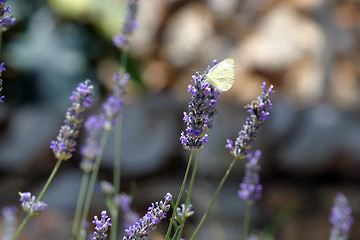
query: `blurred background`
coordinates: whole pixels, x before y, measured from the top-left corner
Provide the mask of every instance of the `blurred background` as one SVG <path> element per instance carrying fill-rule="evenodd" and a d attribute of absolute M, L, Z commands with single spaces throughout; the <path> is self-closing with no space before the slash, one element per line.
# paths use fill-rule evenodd
<path fill-rule="evenodd" d="M 169 190 L 175 197 L 179 191 L 189 154 L 179 143 L 180 132 L 185 129 L 182 117 L 190 98 L 187 88 L 192 75 L 197 71 L 202 72 L 216 59 L 234 58 L 236 79 L 231 91 L 221 93 L 214 125 L 209 135 L 209 142 L 201 152 L 198 173 L 192 199 L 195 214 L 189 221 L 184 237 L 189 237 L 205 210 L 221 178 L 233 158 L 224 148 L 227 138 L 235 139 L 247 116 L 244 106 L 261 94 L 261 87 L 263 81 L 276 86 L 270 118 L 259 132 L 254 148 L 264 152 L 260 161 L 263 198 L 254 206 L 250 232 L 266 234 L 266 239 L 293 240 L 313 240 L 328 239 L 331 227 L 328 218 L 336 193 L 341 190 L 348 198 L 355 220 L 349 240 L 360 238 L 360 43 L 360 1 L 353 0 L 139 0 L 138 26 L 130 40 L 128 68 L 133 80 L 127 85 L 126 106 L 123 113 L 122 163 L 122 190 L 129 193 L 136 185 L 136 194 L 132 206 L 142 216 L 151 202 L 160 201 Z M 11 10 L 17 21 L 16 25 L 3 34 L 2 57 L 6 70 L 3 74 L 3 92 L 5 103 L 0 105 L 0 207 L 16 204 L 20 222 L 24 216 L 18 201 L 18 191 L 30 191 L 37 196 L 56 162 L 48 145 L 56 136 L 70 102 L 69 97 L 77 85 L 88 78 L 95 86 L 95 103 L 90 113 L 100 113 L 102 103 L 111 91 L 113 74 L 119 69 L 120 52 L 112 43 L 111 38 L 119 32 L 124 17 L 126 4 L 119 0 L 33 0 L 10 0 Z M 49 204 L 46 212 L 30 221 L 19 239 L 68 239 L 81 176 L 79 168 L 80 155 L 76 153 L 73 158 L 63 164 L 43 200 Z M 243 201 L 237 197 L 237 191 L 244 174 L 244 162 L 237 163 L 197 239 L 239 239 L 245 208 Z M 107 146 L 100 173 L 101 179 L 112 181 L 112 141 Z M 95 194 L 92 215 L 99 214 L 104 207 L 101 194 Z M 162 239 L 167 224 L 164 223 L 149 239 Z M 84 141 L 81 134 L 79 146 Z"/>

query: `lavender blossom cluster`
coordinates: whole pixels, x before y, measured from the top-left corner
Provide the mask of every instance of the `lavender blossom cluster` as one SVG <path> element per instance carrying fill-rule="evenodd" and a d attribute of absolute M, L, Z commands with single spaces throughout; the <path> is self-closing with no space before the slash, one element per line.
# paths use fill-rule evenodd
<path fill-rule="evenodd" d="M 101 214 L 101 219 L 100 219 L 96 216 L 94 216 L 94 219 L 92 223 L 96 224 L 95 225 L 95 230 L 93 240 L 105 240 L 107 237 L 107 232 L 108 228 L 112 225 L 110 221 L 112 219 L 107 216 L 107 212 L 106 211 L 102 211 Z"/>
<path fill-rule="evenodd" d="M 2 85 L 2 81 L 4 80 L 0 79 L 0 103 L 3 103 L 3 99 L 6 98 L 2 95 L 1 94 L 3 88 Z M 5 68 L 4 66 L 4 63 L 1 63 L 0 66 L 0 77 L 2 76 L 2 72 L 7 70 Z"/>
<path fill-rule="evenodd" d="M 93 86 L 90 84 L 90 80 L 86 80 L 84 83 L 80 83 L 70 98 L 73 103 L 71 108 L 68 109 L 65 116 L 64 125 L 60 128 L 59 133 L 56 140 L 51 141 L 50 148 L 52 149 L 55 156 L 58 160 L 65 161 L 71 158 L 76 146 L 76 138 L 78 137 L 79 131 L 81 127 L 84 120 L 84 111 L 92 105 Z"/>
<path fill-rule="evenodd" d="M 172 199 L 172 195 L 169 193 L 167 193 L 164 198 L 165 198 L 165 201 L 156 202 L 155 204 L 152 204 L 152 206 L 148 208 L 148 211 L 143 218 L 142 218 L 132 226 L 131 226 L 125 230 L 127 234 L 128 235 L 123 237 L 123 240 L 137 240 L 142 239 L 148 235 L 151 231 L 153 231 L 160 222 L 162 219 L 166 218 L 167 212 L 169 211 L 170 207 L 170 200 Z"/>
<path fill-rule="evenodd" d="M 37 216 L 42 213 L 45 209 L 47 205 L 47 204 L 41 201 L 36 201 L 36 198 L 29 192 L 25 192 L 23 193 L 19 192 L 21 205 L 24 211 L 32 216 Z"/>
<path fill-rule="evenodd" d="M 274 85 L 270 85 L 269 89 L 267 91 L 265 81 L 262 86 L 262 95 L 250 104 L 246 106 L 251 116 L 246 119 L 246 123 L 243 125 L 243 129 L 239 132 L 238 136 L 235 141 L 235 143 L 231 140 L 227 138 L 227 143 L 226 148 L 229 148 L 232 155 L 237 158 L 244 158 L 250 151 L 252 142 L 254 141 L 258 131 L 261 126 L 265 120 L 269 119 L 269 113 L 268 111 L 272 108 L 272 104 L 269 98 L 272 93 L 274 93 L 273 86 Z"/>
<path fill-rule="evenodd" d="M 190 150 L 200 150 L 207 141 L 208 136 L 206 133 L 212 126 L 212 122 L 214 117 L 216 113 L 216 99 L 220 97 L 220 92 L 218 91 L 207 82 L 207 75 L 210 65 L 207 70 L 202 75 L 198 72 L 192 76 L 192 81 L 194 85 L 189 85 L 188 90 L 191 94 L 191 99 L 189 103 L 188 108 L 189 112 L 184 112 L 183 115 L 184 115 L 183 119 L 187 126 L 186 129 L 186 134 L 182 130 L 180 138 L 181 143 L 185 149 Z M 216 65 L 216 61 L 214 61 L 213 65 Z"/>
<path fill-rule="evenodd" d="M 123 97 L 126 92 L 125 90 L 125 86 L 128 82 L 130 79 L 130 75 L 126 73 L 123 77 L 124 78 L 120 79 L 119 74 L 115 73 L 113 78 L 115 82 L 115 86 L 113 88 L 113 92 L 107 99 L 103 104 L 104 116 L 100 117 L 104 119 L 104 129 L 108 131 L 109 131 L 116 125 L 118 121 L 118 117 L 120 114 L 123 108 L 124 103 L 123 102 Z"/>
<path fill-rule="evenodd" d="M 14 26 L 16 21 L 16 20 L 13 16 L 6 14 L 9 13 L 10 15 L 10 6 L 6 6 L 7 0 L 0 0 L 0 28 L 2 32 L 6 31 L 9 27 L 10 26 Z"/>
<path fill-rule="evenodd" d="M 113 38 L 113 42 L 116 47 L 121 48 L 119 49 L 128 47 L 129 43 L 129 35 L 136 29 L 137 25 L 136 20 L 136 16 L 138 8 L 138 0 L 130 0 L 128 1 L 127 10 L 127 14 L 126 16 L 124 25 L 123 25 L 121 33 L 117 35 Z"/>
<path fill-rule="evenodd" d="M 86 133 L 87 136 L 85 141 L 85 145 L 81 147 L 80 151 L 82 156 L 82 159 L 80 164 L 80 168 L 85 172 L 91 172 L 93 168 L 95 158 L 99 153 L 100 151 L 99 140 L 98 138 L 100 134 L 100 130 L 102 129 L 104 120 L 101 116 L 97 116 L 93 115 L 89 117 L 85 121 L 84 125 Z"/>
<path fill-rule="evenodd" d="M 354 221 L 352 215 L 351 217 L 352 210 L 349 205 L 347 199 L 341 192 L 337 193 L 336 197 L 334 201 L 334 205 L 331 211 L 329 219 L 330 221 L 333 225 L 330 236 L 330 240 L 347 240 L 348 238 L 349 233 L 351 230 L 351 226 L 353 222 Z"/>

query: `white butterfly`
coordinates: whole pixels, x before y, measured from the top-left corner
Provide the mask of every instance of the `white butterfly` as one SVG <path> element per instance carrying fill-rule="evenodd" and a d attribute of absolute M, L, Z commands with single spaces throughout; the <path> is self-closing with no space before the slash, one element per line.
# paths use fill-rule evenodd
<path fill-rule="evenodd" d="M 216 88 L 220 91 L 227 91 L 231 88 L 233 84 L 235 79 L 234 66 L 234 59 L 230 58 L 228 58 L 215 65 L 215 66 L 210 69 L 207 75 L 207 81 Z"/>

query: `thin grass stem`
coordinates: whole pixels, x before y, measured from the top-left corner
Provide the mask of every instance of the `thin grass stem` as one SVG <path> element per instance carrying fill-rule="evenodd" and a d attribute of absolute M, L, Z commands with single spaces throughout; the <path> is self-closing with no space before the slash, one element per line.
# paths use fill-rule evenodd
<path fill-rule="evenodd" d="M 220 191 L 228 177 L 231 171 L 238 159 L 239 158 L 234 158 L 226 172 L 221 181 L 212 199 L 208 208 L 204 214 L 200 222 L 193 233 L 190 239 L 191 240 L 195 239 L 196 236 L 199 230 L 205 221 L 208 215 L 211 210 L 214 203 Z"/>

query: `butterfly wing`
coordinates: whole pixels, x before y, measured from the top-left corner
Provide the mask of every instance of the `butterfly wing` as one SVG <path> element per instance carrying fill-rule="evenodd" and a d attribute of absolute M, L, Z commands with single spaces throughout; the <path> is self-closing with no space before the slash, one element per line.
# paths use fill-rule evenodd
<path fill-rule="evenodd" d="M 207 81 L 216 88 L 221 91 L 228 91 L 232 86 L 234 82 L 235 77 L 234 70 L 234 59 L 230 58 L 228 58 L 217 64 L 212 68 L 210 69 L 208 74 L 207 75 Z"/>

